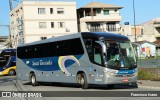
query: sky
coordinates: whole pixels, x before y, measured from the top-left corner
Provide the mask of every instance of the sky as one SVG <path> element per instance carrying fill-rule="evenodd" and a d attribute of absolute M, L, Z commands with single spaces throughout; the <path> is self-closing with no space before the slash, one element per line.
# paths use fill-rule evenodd
<path fill-rule="evenodd" d="M 143 23 L 150 20 L 154 19 L 158 17 L 160 17 L 160 0 L 134 0 L 135 8 L 135 19 L 136 25 Z M 77 8 L 79 8 L 91 2 L 100 2 L 106 4 L 110 4 L 114 5 L 121 6 L 124 8 L 120 9 L 120 14 L 122 17 L 121 23 L 123 26 L 124 22 L 129 22 L 132 26 L 134 23 L 133 4 L 133 0 L 76 0 Z M 9 17 L 9 11 L 10 13 L 9 6 L 9 0 L 0 0 L 0 25 L 9 25 L 10 20 Z M 6 27 L 0 27 L 0 36 L 7 36 L 8 34 L 8 28 Z M 22 1 L 20 0 L 13 0 L 14 2 L 12 3 L 19 3 L 16 1 Z"/>

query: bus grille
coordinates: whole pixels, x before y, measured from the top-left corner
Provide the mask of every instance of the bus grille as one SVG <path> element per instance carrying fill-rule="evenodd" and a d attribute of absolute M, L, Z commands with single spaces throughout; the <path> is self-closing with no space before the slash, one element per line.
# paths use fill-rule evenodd
<path fill-rule="evenodd" d="M 115 75 L 115 77 L 133 77 L 135 75 L 131 74 L 125 74 L 121 75 Z"/>

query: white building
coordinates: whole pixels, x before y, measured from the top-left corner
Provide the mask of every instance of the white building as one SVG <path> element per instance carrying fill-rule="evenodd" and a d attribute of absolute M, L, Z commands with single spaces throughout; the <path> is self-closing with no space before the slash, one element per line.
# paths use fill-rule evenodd
<path fill-rule="evenodd" d="M 82 8 L 77 9 L 78 21 L 78 31 L 80 32 L 84 32 L 89 31 L 87 32 L 104 31 L 115 32 L 119 33 L 120 29 L 120 25 L 121 17 L 119 10 L 120 9 L 123 7 L 107 4 L 105 4 L 97 2 L 92 2 L 86 5 L 81 7 Z"/>
<path fill-rule="evenodd" d="M 157 44 L 151 42 L 145 41 L 138 41 L 132 44 L 136 45 L 137 49 L 137 53 L 139 58 L 151 57 L 155 57 L 157 54 L 156 50 Z"/>
<path fill-rule="evenodd" d="M 23 1 L 16 7 L 10 12 L 10 17 L 11 35 L 12 43 L 13 47 L 15 47 L 19 44 L 27 43 L 39 40 L 41 40 L 57 36 L 64 35 L 72 33 L 76 33 L 78 31 L 77 26 L 76 6 L 76 2 L 72 0 L 68 0 L 50 1 L 26 0 L 27 1 Z"/>

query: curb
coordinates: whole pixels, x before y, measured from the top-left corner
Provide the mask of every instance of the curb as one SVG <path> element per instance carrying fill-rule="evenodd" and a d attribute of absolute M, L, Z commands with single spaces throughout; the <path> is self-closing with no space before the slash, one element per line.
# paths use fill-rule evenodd
<path fill-rule="evenodd" d="M 138 85 L 138 87 L 145 88 L 155 89 L 159 90 L 160 88 L 160 87 L 147 86 L 144 86 Z"/>

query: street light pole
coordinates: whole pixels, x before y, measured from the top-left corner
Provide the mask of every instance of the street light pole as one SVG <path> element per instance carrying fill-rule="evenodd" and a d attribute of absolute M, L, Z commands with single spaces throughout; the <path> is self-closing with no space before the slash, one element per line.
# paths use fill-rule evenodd
<path fill-rule="evenodd" d="M 136 28 L 135 15 L 135 4 L 134 0 L 133 1 L 133 9 L 134 21 L 134 26 L 135 38 L 135 43 L 137 41 L 136 34 Z"/>

